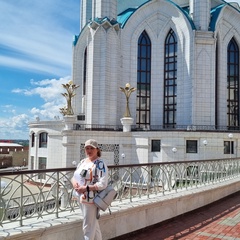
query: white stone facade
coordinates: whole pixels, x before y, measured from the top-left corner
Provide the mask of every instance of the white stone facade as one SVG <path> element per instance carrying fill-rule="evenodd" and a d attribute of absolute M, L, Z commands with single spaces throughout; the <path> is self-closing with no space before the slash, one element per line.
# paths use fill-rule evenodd
<path fill-rule="evenodd" d="M 221 0 L 151 0 L 82 0 L 81 11 L 81 31 L 73 43 L 73 82 L 80 86 L 76 91 L 76 95 L 73 100 L 74 113 L 73 120 L 81 130 L 76 130 L 76 126 L 66 129 L 63 121 L 56 130 L 55 123 L 47 123 L 43 128 L 42 123 L 30 123 L 30 135 L 34 132 L 36 137 L 42 131 L 46 131 L 48 135 L 48 149 L 38 149 L 37 145 L 29 150 L 33 163 L 33 168 L 37 168 L 38 157 L 47 157 L 47 167 L 60 167 L 71 166 L 72 161 L 79 161 L 81 153 L 81 147 L 87 138 L 94 138 L 107 150 L 102 152 L 105 158 L 110 159 L 108 163 L 113 164 L 139 163 L 178 160 L 194 160 L 208 158 L 220 158 L 238 156 L 239 122 L 235 125 L 234 132 L 229 126 L 228 103 L 228 44 L 233 38 L 240 49 L 240 13 L 238 4 L 230 5 Z M 140 126 L 140 131 L 124 132 L 115 130 L 121 127 L 121 119 L 125 110 L 126 102 L 125 95 L 118 89 L 128 83 L 134 87 L 138 88 L 138 42 L 141 35 L 145 30 L 151 42 L 151 71 L 149 119 L 146 129 Z M 177 86 L 174 130 L 165 129 L 164 115 L 165 59 L 166 38 L 172 28 L 177 40 Z M 139 89 L 130 96 L 130 111 L 134 121 L 133 128 L 137 125 L 137 98 Z M 186 140 L 197 140 L 197 150 L 194 154 L 186 151 Z M 228 154 L 224 154 L 224 141 L 234 141 L 233 150 Z M 161 150 L 157 152 L 151 152 L 151 146 L 154 139 L 161 141 Z M 99 131 L 99 126 L 113 129 L 111 131 Z M 208 143 L 206 147 L 202 143 L 204 138 Z M 228 134 L 233 132 L 233 138 L 229 139 Z M 177 148 L 177 153 L 172 152 L 173 147 Z M 161 126 L 156 132 L 156 126 Z M 238 59 L 238 72 L 240 72 Z M 122 158 L 122 152 L 126 157 Z M 83 117 L 81 121 L 79 116 Z"/>

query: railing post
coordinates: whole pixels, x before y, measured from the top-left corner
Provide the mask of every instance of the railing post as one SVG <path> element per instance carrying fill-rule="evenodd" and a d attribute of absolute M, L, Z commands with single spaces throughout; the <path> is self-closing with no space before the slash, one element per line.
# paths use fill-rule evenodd
<path fill-rule="evenodd" d="M 24 183 L 23 178 L 23 174 L 21 174 L 21 179 L 20 184 L 21 182 L 20 199 L 20 226 L 23 226 L 23 211 L 24 213 L 23 208 L 24 208 L 23 203 L 24 198 L 23 189 L 23 181 Z"/>
<path fill-rule="evenodd" d="M 2 195 L 2 191 L 4 190 L 2 187 L 2 179 L 0 176 L 0 197 L 1 195 L 0 200 L 0 221 L 3 221 L 4 219 L 5 204 L 4 199 Z"/>
<path fill-rule="evenodd" d="M 59 205 L 63 208 L 67 208 L 66 207 L 68 203 L 68 193 L 66 183 L 67 182 L 63 180 L 63 184 L 65 184 L 60 186 L 61 198 L 61 205 Z"/>
<path fill-rule="evenodd" d="M 147 177 L 148 175 L 147 180 L 148 178 L 147 185 L 147 191 L 148 195 L 147 195 L 149 199 L 151 185 L 152 183 L 152 175 L 151 174 L 152 170 L 151 172 L 152 167 L 150 166 L 148 166 L 147 169 L 148 169 L 147 172 Z"/>
<path fill-rule="evenodd" d="M 56 216 L 58 219 L 59 215 L 59 185 L 60 187 L 59 182 L 59 173 L 57 170 L 57 175 L 56 184 L 57 188 L 56 195 L 56 204 L 55 202 L 56 206 Z"/>
<path fill-rule="evenodd" d="M 131 166 L 130 169 L 130 202 L 132 202 L 132 181 L 133 177 L 132 176 L 133 172 L 133 168 Z"/>

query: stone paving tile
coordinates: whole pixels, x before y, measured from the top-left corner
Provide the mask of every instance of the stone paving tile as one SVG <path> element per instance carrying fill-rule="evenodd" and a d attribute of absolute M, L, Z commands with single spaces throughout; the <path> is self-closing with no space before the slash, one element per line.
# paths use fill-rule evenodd
<path fill-rule="evenodd" d="M 143 240 L 147 239 L 156 240 L 240 240 L 240 191 L 236 193 L 218 201 L 207 206 L 203 207 L 199 209 L 175 218 L 153 226 L 143 229 L 131 234 L 127 234 L 113 239 L 118 240 Z"/>

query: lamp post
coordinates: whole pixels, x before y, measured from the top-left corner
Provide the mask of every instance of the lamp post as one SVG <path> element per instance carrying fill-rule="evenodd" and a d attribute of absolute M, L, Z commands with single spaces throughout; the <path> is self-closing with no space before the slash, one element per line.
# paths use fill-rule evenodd
<path fill-rule="evenodd" d="M 232 143 L 231 139 L 233 138 L 233 134 L 231 132 L 230 134 L 229 132 L 228 137 L 230 140 L 230 159 L 232 156 Z"/>
<path fill-rule="evenodd" d="M 77 164 L 77 162 L 76 161 L 72 161 L 72 165 L 75 167 Z"/>
<path fill-rule="evenodd" d="M 208 143 L 206 139 L 204 141 L 203 139 L 204 149 L 204 161 L 205 159 L 205 150 Z"/>
<path fill-rule="evenodd" d="M 123 163 L 124 163 L 125 157 L 126 157 L 125 153 L 122 153 L 121 155 Z"/>

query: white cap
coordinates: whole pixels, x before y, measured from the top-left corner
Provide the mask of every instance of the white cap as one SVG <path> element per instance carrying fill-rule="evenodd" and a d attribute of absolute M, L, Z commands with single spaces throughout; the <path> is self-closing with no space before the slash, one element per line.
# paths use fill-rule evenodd
<path fill-rule="evenodd" d="M 96 140 L 92 139 L 87 140 L 85 143 L 85 147 L 84 145 L 85 149 L 87 146 L 92 146 L 94 148 L 98 148 L 98 144 Z"/>

